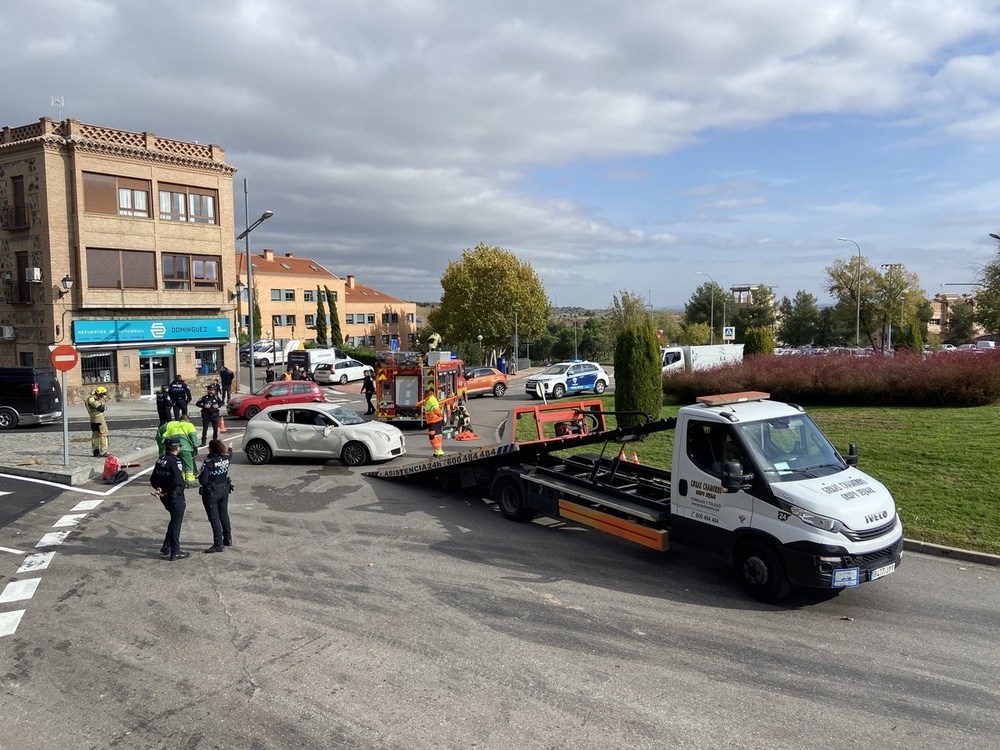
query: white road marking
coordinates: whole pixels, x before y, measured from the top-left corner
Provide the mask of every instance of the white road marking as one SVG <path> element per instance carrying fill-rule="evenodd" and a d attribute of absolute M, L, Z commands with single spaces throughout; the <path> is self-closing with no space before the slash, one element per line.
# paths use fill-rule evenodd
<path fill-rule="evenodd" d="M 0 491 L 0 496 L 8 495 L 13 493 L 10 491 Z"/>
<path fill-rule="evenodd" d="M 86 518 L 87 514 L 81 514 L 65 515 L 52 525 L 55 528 L 70 527 L 77 526 L 82 519 Z"/>
<path fill-rule="evenodd" d="M 55 551 L 47 552 L 34 552 L 27 555 L 24 560 L 21 566 L 16 572 L 18 574 L 36 571 L 46 569 L 49 565 L 54 557 Z"/>
<path fill-rule="evenodd" d="M 24 552 L 19 550 L 14 549 L 12 548 L 0 547 L 0 552 L 7 552 L 15 554 L 24 554 Z"/>
<path fill-rule="evenodd" d="M 152 465 L 148 468 L 143 470 L 132 476 L 126 481 L 120 484 L 114 485 L 106 490 L 96 490 L 84 488 L 80 488 L 62 483 L 30 477 L 11 475 L 0 473 L 0 478 L 23 482 L 27 482 L 46 486 L 69 492 L 74 492 L 87 495 L 107 497 L 127 486 L 135 479 L 152 471 Z"/>
<path fill-rule="evenodd" d="M 45 534 L 35 546 L 37 548 L 61 545 L 71 531 L 68 530 L 62 531 L 52 532 Z"/>
<path fill-rule="evenodd" d="M 33 578 L 20 581 L 9 582 L 0 595 L 0 603 L 6 603 L 31 599 L 36 590 L 42 578 Z"/>
<path fill-rule="evenodd" d="M 99 506 L 103 501 L 103 499 L 98 500 L 90 500 L 82 501 L 72 508 L 70 512 L 81 511 L 86 511 L 93 510 Z"/>
<path fill-rule="evenodd" d="M 4 636 L 11 635 L 15 632 L 25 611 L 25 609 L 11 612 L 0 613 L 0 637 Z"/>

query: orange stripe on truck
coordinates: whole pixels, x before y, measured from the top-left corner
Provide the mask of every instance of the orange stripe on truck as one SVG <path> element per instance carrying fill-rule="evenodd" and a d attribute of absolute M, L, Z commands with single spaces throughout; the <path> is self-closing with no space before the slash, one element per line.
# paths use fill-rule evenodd
<path fill-rule="evenodd" d="M 560 516 L 603 531 L 627 540 L 658 551 L 666 551 L 668 547 L 668 532 L 637 524 L 609 514 L 562 499 L 558 502 Z"/>

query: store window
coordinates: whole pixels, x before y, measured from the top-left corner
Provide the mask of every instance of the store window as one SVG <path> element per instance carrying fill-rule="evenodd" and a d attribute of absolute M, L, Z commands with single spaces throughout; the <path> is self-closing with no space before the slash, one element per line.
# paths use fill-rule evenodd
<path fill-rule="evenodd" d="M 80 353 L 80 360 L 82 379 L 83 384 L 103 384 L 117 382 L 117 364 L 115 352 L 85 351 Z"/>
<path fill-rule="evenodd" d="M 223 347 L 208 347 L 204 348 L 195 348 L 195 355 L 197 372 L 201 375 L 207 375 L 217 373 L 224 363 L 223 352 Z"/>

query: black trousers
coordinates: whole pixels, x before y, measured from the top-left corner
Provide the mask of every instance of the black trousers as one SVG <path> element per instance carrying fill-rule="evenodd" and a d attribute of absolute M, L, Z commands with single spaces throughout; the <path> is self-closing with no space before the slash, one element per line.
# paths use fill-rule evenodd
<path fill-rule="evenodd" d="M 372 399 L 373 399 L 374 393 L 365 392 L 365 396 L 367 403 L 367 409 L 366 414 L 376 414 L 376 409 Z"/>
<path fill-rule="evenodd" d="M 210 426 L 212 427 L 213 431 L 212 439 L 218 439 L 219 429 L 219 419 L 220 413 L 216 411 L 216 412 L 209 413 L 202 411 L 202 419 L 203 427 L 201 441 L 203 445 L 206 443 L 206 438 L 207 432 Z"/>
<path fill-rule="evenodd" d="M 174 420 L 179 420 L 182 415 L 187 415 L 188 412 L 187 407 L 187 402 L 183 399 L 179 401 L 174 401 L 172 409 L 173 409 L 173 416 Z"/>
<path fill-rule="evenodd" d="M 172 412 L 172 406 L 157 406 L 158 412 L 159 422 L 161 426 L 172 419 L 171 410 Z"/>
<path fill-rule="evenodd" d="M 228 506 L 229 492 L 217 497 L 203 498 L 203 503 L 212 529 L 214 546 L 222 546 L 227 542 L 231 542 L 232 538 L 230 519 L 228 512 Z"/>
<path fill-rule="evenodd" d="M 170 519 L 164 540 L 163 546 L 168 547 L 173 555 L 180 551 L 180 532 L 186 508 L 185 496 L 181 493 L 177 495 L 160 497 L 161 502 L 170 515 Z"/>

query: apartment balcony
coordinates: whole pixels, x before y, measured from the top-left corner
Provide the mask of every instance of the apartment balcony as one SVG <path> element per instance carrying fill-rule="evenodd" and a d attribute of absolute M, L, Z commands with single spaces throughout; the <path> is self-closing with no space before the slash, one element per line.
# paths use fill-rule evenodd
<path fill-rule="evenodd" d="M 29 214 L 27 206 L 11 206 L 10 205 L 0 207 L 0 229 L 7 231 L 27 229 L 30 227 Z"/>

